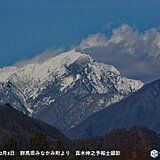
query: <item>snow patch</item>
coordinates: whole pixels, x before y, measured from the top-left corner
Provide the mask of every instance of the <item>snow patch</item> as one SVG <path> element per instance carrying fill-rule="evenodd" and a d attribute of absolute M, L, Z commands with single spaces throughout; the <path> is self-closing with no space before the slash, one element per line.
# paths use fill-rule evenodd
<path fill-rule="evenodd" d="M 50 96 L 49 97 L 45 97 L 43 100 L 42 104 L 45 105 L 49 105 L 55 101 L 56 100 L 51 98 L 53 97 Z"/>

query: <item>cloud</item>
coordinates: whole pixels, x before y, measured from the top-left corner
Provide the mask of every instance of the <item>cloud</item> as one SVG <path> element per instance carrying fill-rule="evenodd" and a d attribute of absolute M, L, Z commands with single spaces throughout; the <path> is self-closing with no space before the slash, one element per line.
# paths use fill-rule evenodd
<path fill-rule="evenodd" d="M 43 52 L 42 53 L 37 55 L 37 56 L 27 60 L 23 60 L 15 63 L 14 66 L 20 67 L 21 66 L 27 65 L 28 64 L 38 62 L 36 63 L 41 63 L 48 59 L 53 57 L 63 52 L 64 50 L 64 49 L 60 47 L 61 48 L 53 49 L 47 49 Z"/>
<path fill-rule="evenodd" d="M 86 52 L 96 59 L 103 62 L 107 63 L 112 64 L 118 68 L 122 73 L 131 78 L 141 79 L 146 82 L 150 81 L 157 78 L 160 78 L 160 71 L 159 73 L 160 65 L 160 33 L 158 29 L 153 28 L 142 33 L 141 33 L 136 29 L 133 27 L 126 24 L 122 24 L 120 27 L 116 28 L 115 27 L 112 31 L 111 37 L 101 33 L 97 33 L 92 35 L 90 35 L 85 39 L 82 40 L 80 44 L 77 48 Z"/>
<path fill-rule="evenodd" d="M 102 33 L 98 33 L 90 35 L 86 38 L 82 40 L 78 46 L 73 45 L 71 48 L 75 47 L 79 50 L 83 51 L 88 54 L 89 54 L 95 59 L 100 62 L 106 63 L 107 64 L 111 64 L 118 68 L 125 76 L 130 78 L 139 79 L 145 82 L 148 82 L 160 78 L 160 71 L 159 73 L 160 65 L 160 30 L 153 28 L 141 33 L 134 27 L 130 26 L 126 24 L 123 24 L 119 27 L 112 29 L 112 35 L 107 35 Z M 65 51 L 62 47 L 57 49 L 47 49 L 42 53 L 35 57 L 31 59 L 18 62 L 14 65 L 19 66 L 23 66 L 29 63 L 35 63 L 33 62 L 41 63 L 45 61 L 45 60 Z"/>

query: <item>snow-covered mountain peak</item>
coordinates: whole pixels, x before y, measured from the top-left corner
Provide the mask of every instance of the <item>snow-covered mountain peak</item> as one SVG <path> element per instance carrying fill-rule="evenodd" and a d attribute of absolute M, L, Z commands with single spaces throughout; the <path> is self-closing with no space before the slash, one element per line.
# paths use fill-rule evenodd
<path fill-rule="evenodd" d="M 72 51 L 65 52 L 49 59 L 41 63 L 36 62 L 27 64 L 23 66 L 18 67 L 12 66 L 0 68 L 0 82 L 5 82 L 13 75 L 19 76 L 21 75 L 23 76 L 24 74 L 34 79 L 38 79 L 42 80 L 46 78 L 47 77 L 48 79 L 48 74 L 51 72 L 62 72 L 63 75 L 65 65 L 66 66 L 68 66 L 76 61 L 81 57 L 82 58 L 87 57 L 85 58 L 89 57 L 88 55 L 78 52 L 74 49 L 70 50 Z"/>
<path fill-rule="evenodd" d="M 16 86 L 18 87 L 25 96 L 34 98 L 38 96 L 39 92 L 43 90 L 49 85 L 57 80 L 59 81 L 60 92 L 64 92 L 67 88 L 73 86 L 77 80 L 81 79 L 82 82 L 91 89 L 92 88 L 91 92 L 96 93 L 102 94 L 107 93 L 114 89 L 123 94 L 127 94 L 130 92 L 135 91 L 143 86 L 142 82 L 129 79 L 121 75 L 121 74 L 114 66 L 105 64 L 99 63 L 92 59 L 89 55 L 79 52 L 74 49 L 70 50 L 72 51 L 65 52 L 49 59 L 41 63 L 36 62 L 34 63 L 30 63 L 24 66 L 18 67 L 6 67 L 0 69 L 0 82 L 10 81 Z"/>
<path fill-rule="evenodd" d="M 78 60 L 78 58 L 82 57 L 86 57 L 89 55 L 85 55 L 79 52 L 76 52 L 74 48 L 73 50 L 66 52 L 63 53 L 46 60 L 47 61 L 41 62 L 43 63 L 39 63 L 37 62 L 28 64 L 17 69 L 19 74 L 25 73 L 25 75 L 29 75 L 32 76 L 33 79 L 39 79 L 43 81 L 43 79 L 48 78 L 48 75 L 52 73 L 63 75 L 65 71 L 65 67 L 68 66 Z"/>
<path fill-rule="evenodd" d="M 68 66 L 75 62 L 79 59 L 88 58 L 89 56 L 76 51 L 74 48 L 73 50 L 66 52 L 63 53 L 49 59 L 41 63 L 36 62 L 27 64 L 23 66 L 17 67 L 9 67 L 1 68 L 0 71 L 0 82 L 7 82 L 8 80 L 14 84 L 18 89 L 19 87 L 21 91 L 26 97 L 30 97 L 34 98 L 38 96 L 38 92 L 40 92 L 46 88 L 50 83 L 54 83 L 56 79 L 58 79 L 62 82 L 60 82 L 61 89 L 59 90 L 63 91 L 67 86 L 72 84 L 74 80 L 74 78 L 70 76 L 66 77 L 65 76 L 67 73 L 67 66 Z"/>
<path fill-rule="evenodd" d="M 0 102 L 9 102 L 18 109 L 28 114 L 28 112 L 33 116 L 45 121 L 51 124 L 53 124 L 60 129 L 64 130 L 68 128 L 73 127 L 83 120 L 87 117 L 96 112 L 109 106 L 114 103 L 119 101 L 135 91 L 139 89 L 143 86 L 143 83 L 140 81 L 129 79 L 122 75 L 114 66 L 101 63 L 97 62 L 88 55 L 84 53 L 79 52 L 74 49 L 70 51 L 65 52 L 41 62 L 34 62 L 27 64 L 23 66 L 15 67 L 10 67 L 0 68 Z"/>

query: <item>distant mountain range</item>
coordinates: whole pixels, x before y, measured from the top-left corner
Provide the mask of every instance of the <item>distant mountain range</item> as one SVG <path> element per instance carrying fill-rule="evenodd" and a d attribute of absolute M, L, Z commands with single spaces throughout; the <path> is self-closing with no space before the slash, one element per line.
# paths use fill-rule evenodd
<path fill-rule="evenodd" d="M 160 120 L 159 116 L 160 112 L 160 79 L 146 85 L 125 99 L 117 103 L 94 114 L 69 131 L 68 134 L 71 138 L 77 138 L 92 137 L 106 134 L 107 133 L 114 129 L 123 128 L 130 128 L 135 126 L 139 126 L 140 127 L 144 126 L 153 130 L 158 133 L 160 133 Z"/>
<path fill-rule="evenodd" d="M 119 72 L 114 66 L 105 64 L 99 63 L 94 60 L 88 55 L 78 52 L 74 50 L 60 54 L 43 62 L 34 62 L 18 67 L 13 66 L 9 67 L 0 68 L 0 104 L 10 103 L 15 108 L 24 113 L 48 123 L 64 132 L 74 127 L 91 115 L 125 98 L 143 86 L 143 83 L 140 81 L 128 79 Z"/>
<path fill-rule="evenodd" d="M 68 146 L 64 149 L 73 151 L 75 150 L 90 151 L 94 150 L 103 151 L 112 151 L 116 150 L 121 152 L 120 156 L 116 157 L 110 157 L 113 159 L 124 160 L 136 160 L 140 159 L 142 160 L 151 159 L 150 154 L 151 149 L 159 149 L 160 141 L 160 136 L 151 130 L 143 127 L 130 128 L 124 129 L 120 129 L 114 130 L 107 134 L 102 137 L 96 137 L 87 139 L 79 140 L 69 140 L 55 128 L 25 115 L 16 110 L 12 107 L 8 105 L 0 106 L 0 132 L 1 130 L 0 139 L 0 147 L 3 141 L 11 137 L 15 137 L 18 142 L 18 146 L 20 150 L 26 148 L 31 137 L 37 132 L 42 132 L 46 137 L 48 142 L 52 147 L 54 143 L 55 145 L 55 141 L 59 136 L 63 145 Z M 84 156 L 79 159 L 84 160 L 88 160 L 94 157 L 89 156 Z M 96 160 L 102 160 L 107 158 L 105 157 L 99 157 L 101 156 L 93 158 Z M 49 151 L 51 149 L 49 145 L 48 147 Z M 6 159 L 6 157 L 3 158 Z M 20 158 L 23 159 L 23 157 Z"/>

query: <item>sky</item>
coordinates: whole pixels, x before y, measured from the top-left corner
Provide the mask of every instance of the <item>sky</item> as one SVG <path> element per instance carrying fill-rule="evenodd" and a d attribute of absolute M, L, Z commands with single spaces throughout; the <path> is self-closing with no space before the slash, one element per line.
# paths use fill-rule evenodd
<path fill-rule="evenodd" d="M 84 50 L 96 58 L 96 59 L 105 63 L 110 63 L 116 66 L 122 73 L 130 78 L 140 79 L 146 82 L 148 82 L 159 77 L 158 67 L 160 67 L 158 62 L 159 58 L 159 52 L 160 41 L 159 37 L 160 19 L 160 0 L 0 0 L 0 67 L 12 65 L 20 61 L 34 57 L 47 50 L 54 50 L 58 48 L 64 48 L 65 51 L 71 47 L 75 46 L 81 50 Z M 124 39 L 118 42 L 114 41 L 116 36 Z M 128 44 L 129 48 L 125 48 L 129 40 L 135 42 Z M 153 43 L 151 47 L 147 48 L 151 43 Z M 134 51 L 132 54 L 130 50 Z M 140 50 L 143 52 L 139 54 Z M 151 53 L 147 52 L 148 49 Z"/>

